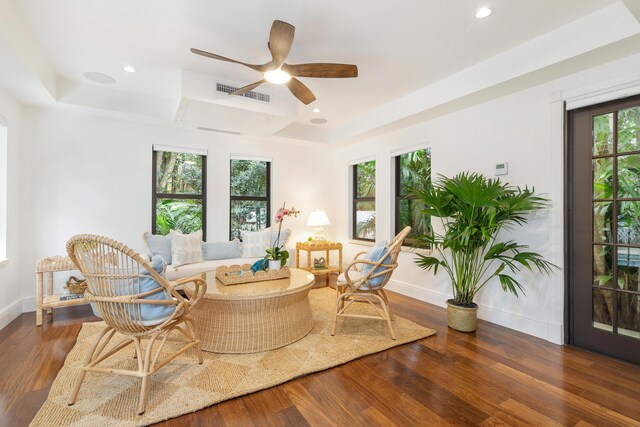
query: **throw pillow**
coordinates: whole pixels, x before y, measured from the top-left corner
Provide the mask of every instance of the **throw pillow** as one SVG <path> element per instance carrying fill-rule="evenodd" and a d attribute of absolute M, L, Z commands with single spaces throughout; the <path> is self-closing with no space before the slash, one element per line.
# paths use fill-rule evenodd
<path fill-rule="evenodd" d="M 236 238 L 232 241 L 228 242 L 214 242 L 208 243 L 206 242 L 202 244 L 203 248 L 203 256 L 205 260 L 215 260 L 222 259 L 237 258 L 241 256 L 239 250 L 238 246 L 239 242 Z"/>
<path fill-rule="evenodd" d="M 289 239 L 291 234 L 291 230 L 290 229 L 286 229 L 281 231 L 278 247 L 279 247 L 285 246 Z M 270 241 L 270 246 L 273 247 L 276 242 L 276 240 L 278 236 L 278 232 L 279 231 L 275 230 L 271 232 Z"/>
<path fill-rule="evenodd" d="M 255 232 L 243 231 L 241 233 L 243 245 L 242 246 L 242 257 L 249 258 L 264 257 L 266 254 L 266 249 L 270 246 L 271 238 L 271 229 L 267 227 L 267 229 Z"/>
<path fill-rule="evenodd" d="M 203 261 L 202 238 L 202 230 L 186 235 L 179 231 L 175 230 L 170 230 L 171 244 L 172 265 L 177 266 L 193 263 L 201 262 Z"/>
<path fill-rule="evenodd" d="M 172 263 L 171 250 L 171 240 L 170 236 L 156 235 L 152 234 L 148 232 L 143 233 L 143 238 L 149 250 L 154 256 L 157 255 L 161 256 L 164 259 L 165 263 L 170 265 Z"/>
<path fill-rule="evenodd" d="M 383 242 L 376 243 L 372 249 L 365 255 L 365 259 L 377 263 L 388 252 L 389 248 L 386 241 L 381 241 Z M 385 279 L 387 275 L 382 275 L 369 280 L 369 283 L 373 289 L 374 288 L 379 287 Z M 368 264 L 364 264 L 362 268 L 362 274 L 366 276 L 373 267 L 373 266 Z M 376 274 L 384 271 L 388 268 L 383 267 L 379 267 L 371 274 Z M 390 255 L 387 255 L 381 264 L 387 264 L 391 259 Z"/>
<path fill-rule="evenodd" d="M 175 310 L 175 305 L 145 304 L 139 304 L 139 310 L 137 304 L 133 304 L 127 309 L 129 315 L 134 318 L 139 315 L 143 325 L 148 326 L 161 323 L 167 319 Z M 142 298 L 153 300 L 169 300 L 173 297 L 159 285 L 147 270 L 140 270 L 139 291 L 141 293 L 156 290 L 158 291 Z M 113 296 L 120 296 L 138 292 L 138 289 L 134 289 L 124 288 L 121 279 L 115 278 L 106 278 L 105 281 L 111 285 Z M 152 259 L 150 264 L 152 269 L 163 276 L 165 265 L 164 259 L 161 256 L 155 255 Z M 102 318 L 101 314 L 94 303 L 90 304 L 95 315 Z M 121 270 L 112 270 L 108 267 L 106 273 L 121 273 Z M 120 313 L 112 313 L 115 315 L 120 315 Z"/>

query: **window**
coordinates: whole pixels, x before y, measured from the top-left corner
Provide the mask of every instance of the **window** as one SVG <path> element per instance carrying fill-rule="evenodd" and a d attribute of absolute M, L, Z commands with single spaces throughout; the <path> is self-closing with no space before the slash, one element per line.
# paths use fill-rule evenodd
<path fill-rule="evenodd" d="M 172 229 L 181 231 L 186 234 L 202 229 L 203 235 L 203 240 L 206 240 L 206 153 L 195 150 L 155 146 L 153 153 L 153 189 L 152 212 L 152 228 L 156 234 L 166 235 Z"/>
<path fill-rule="evenodd" d="M 352 238 L 358 240 L 375 241 L 375 227 L 376 223 L 375 200 L 375 179 L 376 165 L 375 160 L 364 162 L 352 166 L 353 187 L 352 222 Z"/>
<path fill-rule="evenodd" d="M 8 168 L 7 155 L 8 151 L 7 128 L 2 117 L 0 117 L 0 261 L 1 261 L 7 258 L 6 248 L 7 224 L 7 190 Z"/>
<path fill-rule="evenodd" d="M 431 184 L 431 156 L 430 149 L 420 149 L 415 151 L 395 156 L 395 234 L 399 233 L 405 226 L 411 226 L 412 230 L 405 240 L 405 245 L 411 246 L 415 244 L 417 236 L 431 232 L 431 217 L 422 213 L 424 206 L 410 192 L 414 189 L 420 190 Z"/>
<path fill-rule="evenodd" d="M 241 230 L 250 231 L 257 231 L 270 226 L 270 207 L 271 203 L 270 194 L 270 172 L 271 162 L 267 161 L 235 159 L 231 159 L 230 190 L 230 239 L 240 238 Z"/>

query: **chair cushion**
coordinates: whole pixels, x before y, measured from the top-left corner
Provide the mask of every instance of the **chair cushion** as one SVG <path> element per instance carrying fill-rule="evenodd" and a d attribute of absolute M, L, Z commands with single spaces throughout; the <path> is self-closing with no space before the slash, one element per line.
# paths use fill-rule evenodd
<path fill-rule="evenodd" d="M 202 262 L 203 260 L 202 233 L 202 230 L 201 230 L 185 235 L 180 231 L 176 230 L 170 230 L 171 244 L 171 249 L 172 265 L 179 265 Z"/>
<path fill-rule="evenodd" d="M 349 276 L 352 282 L 355 282 L 362 278 L 362 272 L 353 270 L 349 270 Z M 341 273 L 338 277 L 337 279 L 337 283 L 340 284 L 346 284 L 347 282 L 345 275 L 345 273 Z"/>
<path fill-rule="evenodd" d="M 228 242 L 206 242 L 202 244 L 203 250 L 203 256 L 204 260 L 215 260 L 222 259 L 237 258 L 241 256 L 239 249 L 239 241 L 236 239 Z"/>
<path fill-rule="evenodd" d="M 241 231 L 243 245 L 242 246 L 242 257 L 248 258 L 249 257 L 264 257 L 266 254 L 266 249 L 270 246 L 271 240 L 271 228 L 267 228 L 263 230 L 254 232 L 246 231 Z"/>
<path fill-rule="evenodd" d="M 152 234 L 148 232 L 143 233 L 143 238 L 150 252 L 154 255 L 158 255 L 162 256 L 166 264 L 172 264 L 171 249 L 171 240 L 170 236 L 156 235 Z"/>
<path fill-rule="evenodd" d="M 126 287 L 121 286 L 121 281 L 117 279 L 104 279 L 111 282 L 112 296 L 130 295 L 136 293 L 142 293 L 162 288 L 161 286 L 151 275 L 147 270 L 140 270 L 139 291 Z M 139 304 L 141 323 L 145 326 L 150 326 L 162 323 L 173 314 L 176 305 Z M 158 255 L 154 255 L 151 262 L 151 267 L 158 273 L 162 275 L 165 267 L 164 259 Z M 167 290 L 162 290 L 145 297 L 142 299 L 161 300 L 174 300 Z M 128 310 L 130 316 L 135 317 L 137 310 L 137 306 L 133 303 Z M 97 317 L 102 317 L 92 302 L 92 309 Z M 111 273 L 120 273 L 120 270 L 113 269 Z M 108 275 L 111 269 L 107 267 L 106 271 Z"/>
<path fill-rule="evenodd" d="M 377 263 L 387 253 L 389 249 L 387 241 L 382 241 L 375 244 L 373 248 L 365 255 L 364 259 Z M 385 281 L 386 275 L 382 275 L 369 280 L 369 285 L 373 288 L 379 287 Z M 363 264 L 361 268 L 363 276 L 364 275 L 368 274 L 374 266 Z M 388 269 L 384 267 L 379 267 L 371 274 L 377 274 Z M 391 261 L 391 256 L 389 255 L 383 260 L 382 264 L 386 264 Z"/>

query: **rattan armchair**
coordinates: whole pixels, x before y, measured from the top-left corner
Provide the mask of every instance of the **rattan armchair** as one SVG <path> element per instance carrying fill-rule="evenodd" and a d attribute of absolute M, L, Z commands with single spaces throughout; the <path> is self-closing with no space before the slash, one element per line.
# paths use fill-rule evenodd
<path fill-rule="evenodd" d="M 172 282 L 168 281 L 137 253 L 120 243 L 105 237 L 93 235 L 79 235 L 71 238 L 67 243 L 67 252 L 74 263 L 85 276 L 88 286 L 85 296 L 106 323 L 106 327 L 99 333 L 85 360 L 83 369 L 77 380 L 67 405 L 74 405 L 87 371 L 92 372 L 133 376 L 142 379 L 137 411 L 140 416 L 144 413 L 149 377 L 168 362 L 192 347 L 196 347 L 199 364 L 203 362 L 201 344 L 189 314 L 191 309 L 202 297 L 206 291 L 206 283 L 201 276 L 188 277 Z M 130 345 L 134 346 L 138 370 L 128 370 L 96 366 L 101 362 Z M 164 354 L 159 362 L 159 357 L 167 341 L 178 341 L 181 347 L 170 354 Z M 193 283 L 189 299 L 184 298 L 177 290 L 186 283 Z M 166 314 L 163 318 L 150 320 L 147 314 L 152 310 Z M 117 332 L 123 336 L 116 344 L 108 345 Z"/>
<path fill-rule="evenodd" d="M 376 263 L 361 257 L 366 251 L 356 254 L 353 261 L 348 265 L 344 273 L 344 280 L 339 280 L 336 285 L 337 293 L 336 309 L 333 322 L 332 335 L 336 333 L 338 318 L 358 318 L 381 319 L 386 321 L 392 338 L 397 339 L 391 322 L 392 318 L 388 299 L 385 293 L 384 288 L 398 265 L 397 260 L 404 240 L 412 228 L 407 226 L 388 244 L 388 248 Z M 353 313 L 347 311 L 354 302 L 367 302 L 374 308 L 378 315 L 369 315 Z M 362 266 L 370 266 L 364 274 Z"/>

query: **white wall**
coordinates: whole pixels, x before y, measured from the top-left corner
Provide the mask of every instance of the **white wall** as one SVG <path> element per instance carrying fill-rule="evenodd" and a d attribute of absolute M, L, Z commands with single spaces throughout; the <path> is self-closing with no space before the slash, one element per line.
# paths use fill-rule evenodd
<path fill-rule="evenodd" d="M 29 164 L 25 159 L 28 142 L 23 132 L 23 115 L 21 106 L 0 87 L 0 115 L 7 126 L 7 142 L 6 151 L 7 155 L 6 168 L 4 163 L 0 163 L 0 174 L 6 178 L 7 224 L 6 229 L 0 226 L 0 232 L 7 234 L 1 237 L 6 238 L 6 260 L 0 260 L 0 328 L 5 326 L 23 311 L 22 286 L 23 257 L 21 255 L 25 234 L 23 230 L 23 215 L 25 210 L 22 196 L 24 188 L 24 179 L 28 179 L 30 173 Z"/>
<path fill-rule="evenodd" d="M 152 144 L 158 144 L 208 149 L 207 204 L 207 241 L 228 240 L 229 226 L 229 160 L 231 154 L 247 154 L 272 158 L 272 207 L 273 211 L 284 202 L 302 211 L 301 217 L 286 219 L 285 226 L 293 230 L 292 241 L 307 237 L 312 231 L 305 226 L 309 212 L 317 208 L 325 209 L 332 217 L 333 197 L 327 189 L 327 175 L 323 167 L 330 163 L 330 157 L 323 147 L 300 144 L 276 144 L 246 137 L 180 129 L 136 123 L 59 110 L 33 109 L 28 114 L 29 125 L 33 130 L 35 154 L 33 160 L 35 213 L 33 250 L 25 260 L 30 266 L 41 257 L 65 253 L 65 242 L 72 236 L 79 233 L 93 233 L 106 235 L 124 243 L 136 250 L 145 250 L 141 233 L 151 229 L 151 214 Z M 36 294 L 31 286 L 27 291 Z M 62 286 L 56 283 L 57 290 Z"/>
<path fill-rule="evenodd" d="M 513 232 L 510 237 L 540 253 L 557 265 L 563 266 L 563 226 L 562 99 L 616 86 L 626 81 L 636 80 L 640 69 L 640 56 L 637 55 L 441 117 L 380 137 L 338 150 L 335 155 L 336 197 L 336 211 L 341 214 L 336 224 L 339 240 L 349 239 L 349 160 L 374 155 L 377 161 L 376 184 L 377 240 L 393 238 L 391 153 L 403 147 L 425 144 L 431 146 L 433 175 L 442 174 L 449 176 L 461 171 L 470 170 L 493 176 L 495 163 L 509 162 L 509 173 L 504 179 L 512 184 L 534 186 L 537 192 L 546 193 L 553 203 L 550 210 L 533 218 L 526 228 Z M 564 284 L 562 271 L 547 277 L 526 272 L 520 275 L 521 283 L 526 284 L 527 296 L 518 298 L 503 292 L 498 282 L 489 284 L 478 296 L 479 317 L 558 343 L 563 341 Z M 451 295 L 450 283 L 442 273 L 435 277 L 414 265 L 415 254 L 403 253 L 400 258 L 400 265 L 389 288 L 441 306 Z M 345 251 L 350 255 L 364 248 L 359 245 L 350 244 Z"/>

